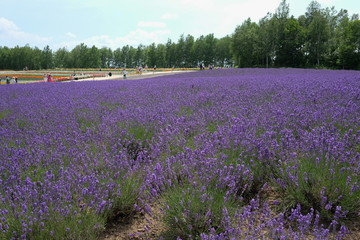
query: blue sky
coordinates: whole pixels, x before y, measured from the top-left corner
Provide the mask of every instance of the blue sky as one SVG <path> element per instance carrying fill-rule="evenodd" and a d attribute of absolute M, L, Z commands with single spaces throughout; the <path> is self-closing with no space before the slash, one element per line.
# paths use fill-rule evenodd
<path fill-rule="evenodd" d="M 181 34 L 192 34 L 195 38 L 212 33 L 219 38 L 233 33 L 236 27 L 249 17 L 256 22 L 269 12 L 273 14 L 282 0 L 0 0 L 0 46 L 13 47 L 17 45 L 22 46 L 28 44 L 32 47 L 38 47 L 42 49 L 48 44 L 53 51 L 63 46 L 70 50 L 78 44 L 83 43 L 90 47 L 94 45 L 100 48 L 105 46 L 114 49 L 127 45 L 137 46 L 141 43 L 147 45 L 154 43 L 166 43 L 168 38 L 176 42 Z M 360 0 L 318 0 L 322 7 L 328 7 L 335 6 L 336 10 L 347 9 L 351 15 L 355 13 L 360 13 Z M 297 17 L 305 13 L 310 1 L 296 0 L 287 0 L 290 5 L 291 14 Z"/>

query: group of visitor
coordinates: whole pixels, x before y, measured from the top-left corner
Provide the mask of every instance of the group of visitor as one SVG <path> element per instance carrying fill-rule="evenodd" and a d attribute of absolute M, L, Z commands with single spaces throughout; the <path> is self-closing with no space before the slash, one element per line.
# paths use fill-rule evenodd
<path fill-rule="evenodd" d="M 53 79 L 51 74 L 49 72 L 48 74 L 44 74 L 43 78 L 44 76 L 44 81 L 47 82 L 53 82 Z"/>
<path fill-rule="evenodd" d="M 6 76 L 5 79 L 6 84 L 10 84 L 11 82 L 18 83 L 18 78 L 16 76 L 11 78 L 10 76 Z M 2 78 L 0 78 L 0 83 L 1 85 Z"/>
<path fill-rule="evenodd" d="M 199 66 L 200 70 L 205 70 L 206 69 L 204 64 L 202 63 L 201 62 Z M 210 70 L 214 69 L 214 65 L 209 65 L 208 68 Z"/>
<path fill-rule="evenodd" d="M 141 75 L 143 71 L 146 72 L 148 72 L 148 65 L 145 65 L 144 69 L 142 66 L 140 66 L 136 67 L 136 73 Z M 154 69 L 153 74 L 155 72 L 157 68 L 156 65 L 154 65 Z"/>

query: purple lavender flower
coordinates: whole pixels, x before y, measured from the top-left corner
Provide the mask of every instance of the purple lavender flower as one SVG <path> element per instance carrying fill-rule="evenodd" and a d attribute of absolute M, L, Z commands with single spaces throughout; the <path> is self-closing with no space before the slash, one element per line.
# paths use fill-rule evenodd
<path fill-rule="evenodd" d="M 51 228 L 47 222 L 58 222 L 69 228 L 69 232 L 76 231 L 65 222 L 70 216 L 85 217 L 92 214 L 105 215 L 119 211 L 123 198 L 133 196 L 128 211 L 149 211 L 148 206 L 172 189 L 188 186 L 199 191 L 201 200 L 206 203 L 215 197 L 208 193 L 209 186 L 224 193 L 223 204 L 237 202 L 237 217 L 230 213 L 230 209 L 220 206 L 221 227 L 211 226 L 199 236 L 203 239 L 235 239 L 238 235 L 245 239 L 288 239 L 309 236 L 319 239 L 328 239 L 332 230 L 342 238 L 350 232 L 343 219 L 354 218 L 360 206 L 359 166 L 360 120 L 358 71 L 346 71 L 291 69 L 222 69 L 214 71 L 204 71 L 136 81 L 79 82 L 52 84 L 19 84 L 0 89 L 0 195 L 2 206 L 0 210 L 0 238 L 8 239 L 21 237 L 36 238 L 34 229 L 45 227 L 43 231 L 55 236 L 61 232 Z M 210 225 L 214 224 L 213 211 L 204 211 L 197 214 L 198 219 L 206 218 Z M 270 208 L 276 200 L 280 211 L 274 218 Z M 272 191 L 279 197 L 267 205 L 267 194 Z M 179 206 L 186 208 L 195 202 L 179 201 Z M 330 224 L 321 225 L 326 218 Z M 191 215 L 188 209 L 183 214 Z M 164 212 L 172 210 L 164 207 Z M 191 224 L 193 230 L 197 224 Z"/>

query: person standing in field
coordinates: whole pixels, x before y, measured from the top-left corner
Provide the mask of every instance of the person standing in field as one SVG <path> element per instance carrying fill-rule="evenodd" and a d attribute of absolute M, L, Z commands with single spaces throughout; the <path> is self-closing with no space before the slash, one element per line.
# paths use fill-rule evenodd
<path fill-rule="evenodd" d="M 10 84 L 10 77 L 6 76 L 6 84 Z"/>
<path fill-rule="evenodd" d="M 53 80 L 51 74 L 48 74 L 47 78 L 47 82 L 52 82 Z"/>
<path fill-rule="evenodd" d="M 127 73 L 125 67 L 123 70 L 123 77 L 125 81 L 126 79 Z"/>

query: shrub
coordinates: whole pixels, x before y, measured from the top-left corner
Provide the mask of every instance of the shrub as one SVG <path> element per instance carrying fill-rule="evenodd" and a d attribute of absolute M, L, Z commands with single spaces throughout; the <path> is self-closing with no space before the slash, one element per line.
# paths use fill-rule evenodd
<path fill-rule="evenodd" d="M 135 212 L 134 207 L 138 200 L 140 187 L 141 186 L 141 182 L 138 177 L 133 176 L 124 180 L 119 183 L 119 191 L 110 197 L 111 201 L 110 207 L 104 211 L 103 215 L 104 215 L 108 222 L 109 221 L 119 218 L 127 218 L 131 217 Z"/>
<path fill-rule="evenodd" d="M 201 233 L 207 233 L 214 230 L 219 233 L 226 230 L 223 220 L 224 215 L 222 210 L 226 210 L 230 215 L 234 215 L 237 204 L 234 200 L 227 199 L 225 191 L 222 191 L 215 188 L 200 187 L 193 185 L 185 185 L 185 186 L 172 189 L 164 194 L 164 207 L 165 211 L 163 220 L 168 228 L 168 232 L 165 234 L 168 239 L 177 239 L 177 237 L 198 239 Z"/>
<path fill-rule="evenodd" d="M 320 213 L 321 220 L 329 222 L 335 218 L 337 220 L 352 220 L 359 217 L 358 212 L 360 205 L 360 190 L 359 185 L 360 177 L 351 170 L 349 164 L 330 160 L 325 158 L 318 159 L 303 158 L 298 161 L 298 166 L 288 166 L 283 168 L 282 175 L 282 179 L 277 181 L 277 187 L 283 191 L 284 198 L 280 206 L 288 211 L 292 208 L 295 208 L 297 204 L 301 204 L 301 209 L 307 212 L 312 209 Z"/>

